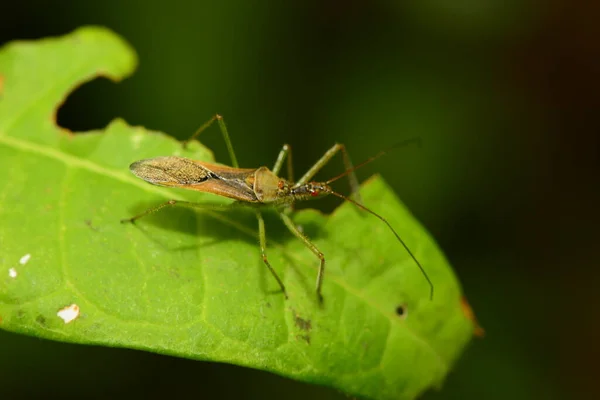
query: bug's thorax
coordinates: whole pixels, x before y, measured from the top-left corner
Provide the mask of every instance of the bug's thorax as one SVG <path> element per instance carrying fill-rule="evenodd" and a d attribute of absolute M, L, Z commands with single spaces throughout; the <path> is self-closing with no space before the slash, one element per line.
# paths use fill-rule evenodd
<path fill-rule="evenodd" d="M 251 178 L 251 185 L 258 201 L 262 203 L 285 203 L 293 201 L 290 196 L 292 186 L 290 182 L 276 175 L 266 167 L 263 166 L 257 169 Z"/>
<path fill-rule="evenodd" d="M 304 184 L 296 185 L 276 175 L 266 167 L 259 167 L 252 175 L 248 177 L 247 183 L 252 187 L 257 199 L 261 203 L 272 203 L 276 204 L 291 203 L 297 201 L 315 199 L 328 195 L 332 190 L 326 183 L 318 182 L 311 182 Z"/>

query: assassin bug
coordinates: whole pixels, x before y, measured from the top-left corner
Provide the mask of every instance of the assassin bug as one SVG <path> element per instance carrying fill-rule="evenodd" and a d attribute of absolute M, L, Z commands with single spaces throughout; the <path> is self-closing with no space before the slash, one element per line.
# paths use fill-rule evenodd
<path fill-rule="evenodd" d="M 257 168 L 245 169 L 239 167 L 225 123 L 220 115 L 215 115 L 198 129 L 187 141 L 183 142 L 184 147 L 217 120 L 226 144 L 233 166 L 231 167 L 173 156 L 159 157 L 137 161 L 130 165 L 131 172 L 138 177 L 154 185 L 187 189 L 211 193 L 236 200 L 235 202 L 225 206 L 216 206 L 176 200 L 170 200 L 121 222 L 133 222 L 142 217 L 160 210 L 168 206 L 178 205 L 192 208 L 221 210 L 238 206 L 248 206 L 254 210 L 258 219 L 259 241 L 263 261 L 279 285 L 286 298 L 287 294 L 284 284 L 270 264 L 266 254 L 266 237 L 263 217 L 260 209 L 266 207 L 274 208 L 290 232 L 304 243 L 318 258 L 320 262 L 316 280 L 316 291 L 319 301 L 322 301 L 321 289 L 325 265 L 325 256 L 309 238 L 305 236 L 293 222 L 290 216 L 294 202 L 334 195 L 352 203 L 361 209 L 373 215 L 386 224 L 414 261 L 430 286 L 430 298 L 433 298 L 433 284 L 421 265 L 398 234 L 386 219 L 362 205 L 358 191 L 359 187 L 354 170 L 376 159 L 390 150 L 383 151 L 354 167 L 343 144 L 334 144 L 299 180 L 294 183 L 291 152 L 291 147 L 285 144 L 279 154 L 271 171 L 265 166 Z M 341 152 L 346 170 L 341 174 L 324 182 L 316 182 L 311 180 L 316 174 L 337 152 Z M 354 200 L 332 190 L 329 184 L 345 176 L 348 176 Z M 277 177 L 287 157 L 287 179 Z M 391 147 L 396 147 L 413 142 L 419 139 L 409 139 Z"/>

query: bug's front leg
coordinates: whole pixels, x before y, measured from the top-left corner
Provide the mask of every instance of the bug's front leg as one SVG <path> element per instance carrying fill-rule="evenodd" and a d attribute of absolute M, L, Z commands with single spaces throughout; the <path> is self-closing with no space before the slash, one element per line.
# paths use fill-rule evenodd
<path fill-rule="evenodd" d="M 300 186 L 309 182 L 337 153 L 341 151 L 344 164 L 346 171 L 352 171 L 348 173 L 348 178 L 351 190 L 351 197 L 360 204 L 362 204 L 362 200 L 359 191 L 360 187 L 355 173 L 353 170 L 353 165 L 346 149 L 345 145 L 337 143 L 329 149 L 298 181 L 295 185 Z"/>

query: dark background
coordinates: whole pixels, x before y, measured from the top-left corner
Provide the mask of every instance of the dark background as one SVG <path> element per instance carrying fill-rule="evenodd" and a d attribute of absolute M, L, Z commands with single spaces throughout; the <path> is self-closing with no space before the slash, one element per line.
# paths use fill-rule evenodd
<path fill-rule="evenodd" d="M 598 384 L 600 277 L 598 249 L 599 201 L 600 13 L 599 2 L 511 0 L 334 1 L 244 1 L 212 2 L 116 1 L 88 2 L 74 0 L 57 2 L 40 1 L 2 2 L 0 42 L 64 34 L 84 24 L 101 24 L 118 32 L 137 49 L 141 65 L 134 76 L 118 85 L 101 79 L 77 89 L 59 112 L 59 124 L 77 131 L 102 128 L 117 115 L 131 123 L 185 138 L 216 111 L 224 115 L 242 166 L 271 165 L 284 141 L 293 145 L 297 172 L 302 172 L 336 141 L 346 143 L 354 161 L 360 161 L 404 137 L 421 136 L 424 148 L 402 148 L 359 171 L 361 180 L 379 171 L 438 241 L 452 263 L 488 336 L 471 344 L 440 393 L 427 393 L 426 399 L 517 399 L 600 398 Z M 301 384 L 258 371 L 124 350 L 65 345 L 0 332 L 0 388 L 5 399 L 49 396 L 101 398 L 156 394 L 163 397 L 308 398 L 332 399 L 343 397 L 330 390 Z M 201 138 L 223 163 L 229 161 L 218 130 Z M 326 178 L 342 171 L 341 161 L 322 172 Z M 323 203 L 324 210 L 332 210 L 336 201 Z"/>

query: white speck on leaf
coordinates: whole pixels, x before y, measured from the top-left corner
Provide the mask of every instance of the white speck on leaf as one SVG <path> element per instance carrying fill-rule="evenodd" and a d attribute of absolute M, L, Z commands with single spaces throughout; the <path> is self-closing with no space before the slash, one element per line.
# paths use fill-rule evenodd
<path fill-rule="evenodd" d="M 57 312 L 57 316 L 63 319 L 64 323 L 67 324 L 74 320 L 79 316 L 80 310 L 79 306 L 75 304 L 72 304 L 68 306 L 61 309 Z"/>
<path fill-rule="evenodd" d="M 18 274 L 15 268 L 10 268 L 9 271 L 9 276 L 12 278 L 16 278 Z"/>
<path fill-rule="evenodd" d="M 142 140 L 144 135 L 143 134 L 142 132 L 136 132 L 132 137 L 132 142 L 134 149 L 138 149 Z"/>
<path fill-rule="evenodd" d="M 31 258 L 31 254 L 26 254 L 20 258 L 19 262 L 21 265 L 25 265 L 30 259 Z"/>

